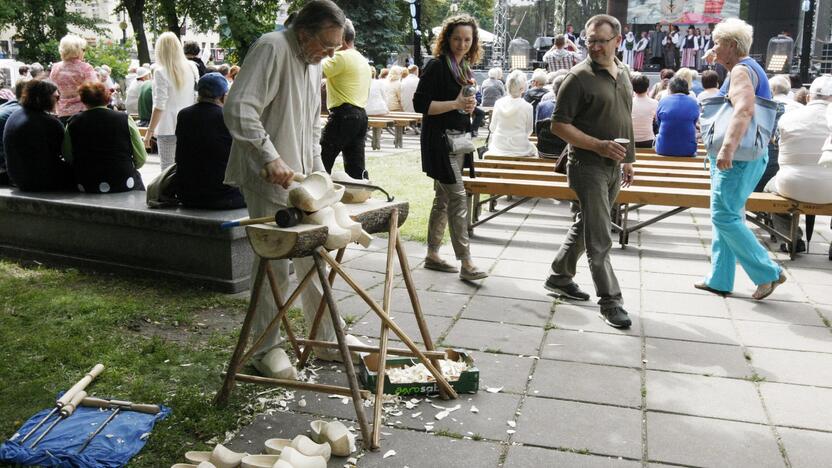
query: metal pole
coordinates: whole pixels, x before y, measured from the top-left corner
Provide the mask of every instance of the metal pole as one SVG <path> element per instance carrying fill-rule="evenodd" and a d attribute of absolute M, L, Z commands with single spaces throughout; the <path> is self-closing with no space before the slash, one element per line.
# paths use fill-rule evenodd
<path fill-rule="evenodd" d="M 803 23 L 803 37 L 801 49 L 800 70 L 800 78 L 803 83 L 809 82 L 809 74 L 814 37 L 814 31 L 816 0 L 809 0 L 809 10 L 805 12 Z"/>

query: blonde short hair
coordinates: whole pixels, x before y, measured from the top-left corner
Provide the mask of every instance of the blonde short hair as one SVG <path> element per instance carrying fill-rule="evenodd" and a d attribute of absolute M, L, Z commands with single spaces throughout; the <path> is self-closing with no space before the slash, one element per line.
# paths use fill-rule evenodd
<path fill-rule="evenodd" d="M 692 86 L 693 80 L 697 78 L 698 73 L 692 69 L 683 67 L 679 69 L 676 73 L 674 77 L 681 78 L 685 80 L 688 84 L 689 90 Z"/>
<path fill-rule="evenodd" d="M 506 86 L 509 93 L 513 98 L 519 98 L 527 89 L 526 73 L 520 70 L 514 70 L 509 75 L 506 81 Z"/>
<path fill-rule="evenodd" d="M 73 34 L 66 34 L 60 41 L 59 48 L 59 52 L 62 60 L 67 60 L 75 58 L 81 58 L 88 43 L 82 38 Z"/>
<path fill-rule="evenodd" d="M 387 77 L 387 80 L 392 82 L 393 81 L 399 81 L 402 77 L 402 71 L 404 70 L 403 67 L 397 66 L 392 66 L 389 70 Z"/>
<path fill-rule="evenodd" d="M 744 21 L 736 18 L 730 18 L 723 21 L 717 25 L 712 34 L 715 41 L 719 41 L 728 40 L 733 41 L 736 45 L 739 57 L 744 57 L 748 55 L 753 41 L 753 27 Z"/>

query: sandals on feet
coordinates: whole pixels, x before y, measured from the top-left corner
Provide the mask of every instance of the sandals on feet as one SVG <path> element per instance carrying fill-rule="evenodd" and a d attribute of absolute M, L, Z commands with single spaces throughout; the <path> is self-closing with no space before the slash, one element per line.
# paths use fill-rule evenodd
<path fill-rule="evenodd" d="M 437 261 L 429 258 L 425 258 L 424 268 L 431 270 L 450 273 L 456 273 L 460 270 L 455 266 L 449 263 L 444 260 Z"/>
<path fill-rule="evenodd" d="M 695 283 L 694 286 L 697 289 L 704 290 L 723 297 L 730 295 L 732 293 L 729 291 L 724 291 L 709 287 L 704 281 L 699 283 Z"/>
<path fill-rule="evenodd" d="M 753 293 L 752 298 L 756 300 L 762 300 L 766 298 L 774 292 L 775 288 L 786 281 L 786 277 L 781 271 L 779 278 L 772 282 L 763 284 L 758 286 L 755 292 Z"/>

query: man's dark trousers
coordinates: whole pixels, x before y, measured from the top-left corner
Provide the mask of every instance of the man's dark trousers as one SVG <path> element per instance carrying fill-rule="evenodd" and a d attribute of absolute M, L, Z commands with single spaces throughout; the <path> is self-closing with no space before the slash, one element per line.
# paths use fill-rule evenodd
<path fill-rule="evenodd" d="M 331 173 L 335 160 L 339 153 L 343 153 L 345 171 L 351 178 L 362 179 L 366 177 L 365 170 L 365 141 L 368 125 L 368 118 L 364 109 L 350 104 L 343 104 L 331 110 L 327 122 L 323 130 L 321 140 L 321 157 L 327 172 Z"/>

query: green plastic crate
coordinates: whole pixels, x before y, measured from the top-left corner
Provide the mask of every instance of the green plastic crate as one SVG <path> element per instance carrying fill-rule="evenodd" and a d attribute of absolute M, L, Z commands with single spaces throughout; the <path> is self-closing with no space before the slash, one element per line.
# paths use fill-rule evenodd
<path fill-rule="evenodd" d="M 461 350 L 446 349 L 446 359 L 457 361 L 464 360 L 470 368 L 462 372 L 458 380 L 449 382 L 457 393 L 477 393 L 479 386 L 479 371 L 474 365 L 472 357 Z M 404 396 L 432 394 L 439 393 L 437 382 L 401 383 L 391 383 L 385 374 L 384 394 Z M 378 353 L 361 353 L 359 367 L 359 377 L 364 388 L 375 393 L 378 376 L 377 369 Z M 385 368 L 400 367 L 419 364 L 419 360 L 414 357 L 388 356 Z"/>

